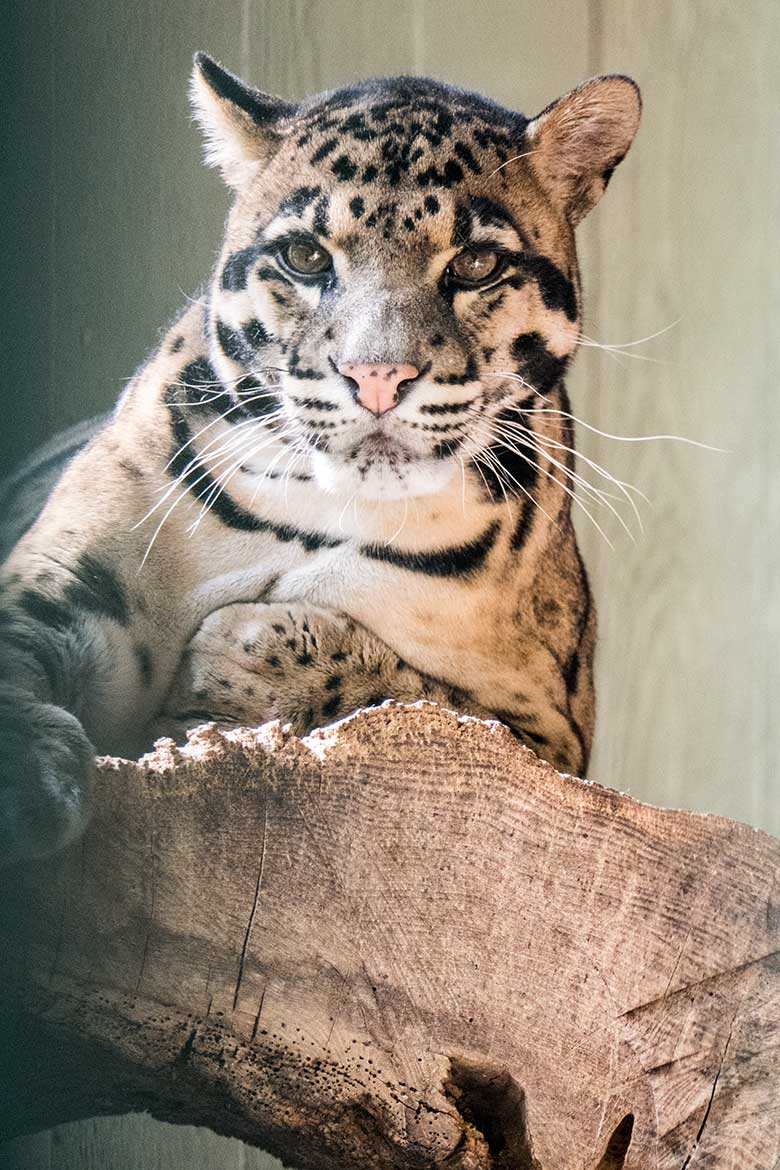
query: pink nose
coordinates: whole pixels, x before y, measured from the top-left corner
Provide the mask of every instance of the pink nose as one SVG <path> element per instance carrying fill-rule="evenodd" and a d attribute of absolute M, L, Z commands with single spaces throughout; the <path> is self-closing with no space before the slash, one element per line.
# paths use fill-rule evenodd
<path fill-rule="evenodd" d="M 398 363 L 375 363 L 345 362 L 338 366 L 339 372 L 354 381 L 358 386 L 357 401 L 378 417 L 393 408 L 397 402 L 397 391 L 400 384 L 418 376 L 419 370 L 410 364 Z"/>

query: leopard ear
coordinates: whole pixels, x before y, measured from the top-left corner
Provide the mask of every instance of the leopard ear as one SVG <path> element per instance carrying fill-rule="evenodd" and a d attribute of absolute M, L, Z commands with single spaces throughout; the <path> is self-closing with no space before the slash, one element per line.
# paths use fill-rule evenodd
<path fill-rule="evenodd" d="M 228 185 L 235 188 L 243 187 L 255 177 L 263 163 L 273 154 L 278 142 L 276 125 L 296 112 L 297 106 L 280 98 L 265 94 L 247 85 L 203 52 L 195 54 L 190 91 L 194 119 L 202 126 L 206 139 L 205 153 L 206 163 L 219 169 Z"/>
<path fill-rule="evenodd" d="M 551 104 L 527 125 L 526 134 L 530 160 L 542 183 L 554 199 L 561 204 L 573 224 L 577 224 L 600 199 L 616 166 L 622 161 L 632 142 L 638 127 L 641 113 L 641 99 L 638 86 L 629 78 L 620 74 L 593 78 Z"/>

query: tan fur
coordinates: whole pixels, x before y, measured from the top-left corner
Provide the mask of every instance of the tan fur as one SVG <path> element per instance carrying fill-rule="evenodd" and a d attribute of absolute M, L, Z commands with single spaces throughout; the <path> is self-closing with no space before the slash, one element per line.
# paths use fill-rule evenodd
<path fill-rule="evenodd" d="M 210 155 L 238 191 L 209 295 L 186 310 L 133 381 L 108 423 L 65 471 L 40 516 L 4 567 L 3 654 L 9 685 L 0 706 L 12 742 L 29 732 L 41 751 L 0 759 L 9 849 L 42 853 L 70 838 L 86 816 L 89 786 L 84 750 L 137 753 L 161 730 L 178 734 L 203 718 L 250 723 L 281 717 L 302 731 L 370 702 L 424 698 L 506 720 L 521 738 L 563 770 L 584 771 L 593 729 L 592 657 L 596 620 L 570 521 L 571 430 L 562 373 L 577 343 L 579 299 L 570 192 L 557 195 L 544 122 L 561 134 L 558 114 L 532 124 L 539 155 L 501 165 L 502 155 L 522 154 L 522 125 L 506 112 L 430 82 L 431 113 L 411 99 L 388 114 L 406 129 L 388 132 L 383 141 L 424 141 L 417 170 L 430 165 L 442 179 L 421 181 L 410 167 L 392 184 L 381 172 L 385 157 L 367 132 L 350 142 L 354 127 L 384 125 L 375 113 L 396 90 L 364 89 L 341 100 L 315 99 L 298 109 L 276 102 L 272 128 L 261 117 L 263 98 L 201 59 L 195 80 L 198 115 L 211 137 Z M 343 360 L 408 361 L 424 372 L 381 423 L 352 399 L 332 356 Z M 336 266 L 328 289 L 289 278 L 271 252 L 247 261 L 253 247 L 291 225 L 296 233 L 318 234 Z M 458 223 L 468 223 L 472 251 L 484 240 L 512 256 L 496 286 L 449 293 L 448 264 L 461 249 Z M 632 131 L 613 111 L 624 97 L 609 78 L 603 85 L 605 157 L 626 151 Z M 413 128 L 419 116 L 429 134 L 457 146 L 462 180 L 443 173 L 446 149 Z M 315 159 L 333 135 L 331 117 L 342 118 L 339 144 Z M 437 135 L 434 120 L 439 107 L 451 116 L 449 128 Z M 58 728 L 62 728 L 67 755 L 51 761 Z M 580 183 L 591 202 L 598 176 L 589 170 Z M 594 141 L 594 100 L 588 101 L 588 137 Z M 254 415 L 265 396 L 273 395 L 271 412 Z M 521 252 L 512 220 L 529 237 Z M 528 370 L 551 383 L 535 388 Z"/>

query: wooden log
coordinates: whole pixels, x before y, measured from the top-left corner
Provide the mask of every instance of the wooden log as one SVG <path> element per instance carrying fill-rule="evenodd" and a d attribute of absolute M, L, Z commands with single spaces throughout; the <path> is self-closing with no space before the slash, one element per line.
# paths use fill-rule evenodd
<path fill-rule="evenodd" d="M 516 743 L 505 728 L 422 704 L 409 708 L 389 703 L 299 740 L 274 723 L 252 731 L 199 729 L 181 751 L 166 741 L 140 763 L 104 760 L 94 820 L 84 839 L 57 858 L 5 873 L 1 974 L 7 1027 L 0 1058 L 7 1097 L 0 1110 L 6 1137 L 89 1115 L 145 1110 L 162 1119 L 206 1126 L 253 1143 L 306 1170 L 438 1166 L 529 1170 L 774 1169 L 780 1155 L 780 841 L 720 818 L 652 808 L 608 789 L 560 775 Z"/>

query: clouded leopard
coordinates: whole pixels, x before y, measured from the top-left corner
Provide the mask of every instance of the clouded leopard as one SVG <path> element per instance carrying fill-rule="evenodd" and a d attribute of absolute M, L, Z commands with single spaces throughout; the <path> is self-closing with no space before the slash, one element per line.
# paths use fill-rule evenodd
<path fill-rule="evenodd" d="M 206 719 L 253 724 L 279 717 L 301 732 L 387 698 L 434 700 L 464 712 L 501 719 L 542 756 L 566 771 L 585 771 L 593 728 L 594 610 L 570 518 L 574 440 L 563 378 L 579 337 L 580 295 L 573 227 L 598 200 L 635 134 L 641 110 L 637 87 L 621 75 L 590 80 L 530 120 L 475 93 L 413 76 L 367 81 L 294 103 L 262 94 L 199 53 L 191 82 L 195 115 L 205 129 L 208 161 L 219 168 L 235 195 L 221 254 L 206 293 L 186 309 L 135 376 L 110 417 L 7 489 L 7 510 L 49 476 L 56 482 L 42 511 L 6 560 L 2 575 L 0 731 L 0 845 L 6 856 L 46 854 L 76 835 L 88 814 L 95 751 L 136 755 L 159 733 L 175 733 Z"/>

